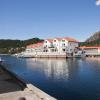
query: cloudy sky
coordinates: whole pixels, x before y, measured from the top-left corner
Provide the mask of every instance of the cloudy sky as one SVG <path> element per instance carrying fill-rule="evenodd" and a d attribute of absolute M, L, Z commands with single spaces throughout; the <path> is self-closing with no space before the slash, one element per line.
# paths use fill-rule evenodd
<path fill-rule="evenodd" d="M 81 41 L 83 41 L 92 34 L 97 31 L 100 30 L 100 6 L 96 6 L 100 4 L 96 4 L 96 0 L 0 0 L 0 38 L 3 39 L 26 39 L 35 37 L 44 38 L 61 37 L 70 36 L 68 37 L 73 37 Z"/>

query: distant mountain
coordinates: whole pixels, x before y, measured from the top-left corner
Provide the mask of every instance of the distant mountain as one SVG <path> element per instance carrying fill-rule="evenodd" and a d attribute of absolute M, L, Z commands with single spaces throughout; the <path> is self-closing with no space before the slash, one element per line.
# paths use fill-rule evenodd
<path fill-rule="evenodd" d="M 95 33 L 84 42 L 93 42 L 96 41 L 94 42 L 98 41 L 96 42 L 100 41 L 100 31 L 99 31 Z"/>
<path fill-rule="evenodd" d="M 100 31 L 96 32 L 91 36 L 84 42 L 80 43 L 80 46 L 100 46 Z"/>

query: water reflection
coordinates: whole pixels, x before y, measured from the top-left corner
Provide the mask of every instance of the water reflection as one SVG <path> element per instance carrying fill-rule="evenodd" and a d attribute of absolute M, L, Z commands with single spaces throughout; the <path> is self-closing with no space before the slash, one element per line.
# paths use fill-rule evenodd
<path fill-rule="evenodd" d="M 74 73 L 74 76 L 76 72 L 77 73 L 79 65 L 77 64 L 79 64 L 78 61 L 80 60 L 72 59 L 73 60 L 67 59 L 68 60 L 64 59 L 41 59 L 37 58 L 39 59 L 33 58 L 35 59 L 26 59 L 26 63 L 29 68 L 29 65 L 32 71 L 34 68 L 35 68 L 40 70 L 44 73 L 47 78 L 51 78 L 55 80 L 55 79 L 60 80 L 67 80 L 73 76 Z"/>
<path fill-rule="evenodd" d="M 99 100 L 100 96 L 100 58 L 95 58 L 77 59 L 41 59 L 24 59 L 16 58 L 9 56 L 8 57 L 4 57 L 5 61 L 10 65 L 9 68 L 9 69 L 13 71 L 18 75 L 26 80 L 27 80 L 44 91 L 51 95 L 55 97 L 59 100 L 95 100 Z"/>

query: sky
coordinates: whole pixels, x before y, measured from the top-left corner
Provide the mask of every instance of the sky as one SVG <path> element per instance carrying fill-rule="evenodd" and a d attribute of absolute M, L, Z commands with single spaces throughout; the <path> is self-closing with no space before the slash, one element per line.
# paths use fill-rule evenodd
<path fill-rule="evenodd" d="M 84 41 L 85 40 L 95 32 L 100 30 L 100 6 L 97 6 L 96 4 L 96 0 L 0 0 L 0 39 L 19 39 L 23 40 L 31 38 L 38 37 L 44 39 L 48 38 L 61 37 L 71 37 L 75 38 L 80 41 Z"/>

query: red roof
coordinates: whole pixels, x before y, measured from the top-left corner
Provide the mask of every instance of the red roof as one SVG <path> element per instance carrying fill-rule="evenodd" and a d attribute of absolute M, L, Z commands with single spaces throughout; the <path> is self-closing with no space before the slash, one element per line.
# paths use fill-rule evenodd
<path fill-rule="evenodd" d="M 51 43 L 53 42 L 53 39 L 45 39 Z"/>
<path fill-rule="evenodd" d="M 29 45 L 25 48 L 36 48 L 42 46 L 43 46 L 43 42 L 38 42 L 40 43 L 32 44 Z"/>
<path fill-rule="evenodd" d="M 70 42 L 80 42 L 76 40 L 76 39 L 68 37 L 64 37 L 66 38 L 62 38 Z"/>
<path fill-rule="evenodd" d="M 100 49 L 100 46 L 82 46 L 79 48 L 86 49 Z"/>
<path fill-rule="evenodd" d="M 59 41 L 63 40 L 61 39 L 63 38 L 54 38 L 57 39 Z"/>
<path fill-rule="evenodd" d="M 76 40 L 76 39 L 68 37 L 63 37 L 65 38 L 54 38 L 58 40 L 58 41 L 62 41 L 60 40 L 64 39 L 70 42 L 80 42 Z"/>
<path fill-rule="evenodd" d="M 58 41 L 62 41 L 60 40 L 64 39 L 70 42 L 80 42 L 76 40 L 76 39 L 68 37 L 63 37 L 65 38 L 54 38 L 58 40 Z"/>
<path fill-rule="evenodd" d="M 80 42 L 76 40 L 76 39 L 68 37 L 63 37 L 65 38 L 58 38 L 50 39 L 45 39 L 51 43 L 52 43 L 54 39 L 57 39 L 58 41 L 62 41 L 60 40 L 64 39 L 70 42 Z"/>

